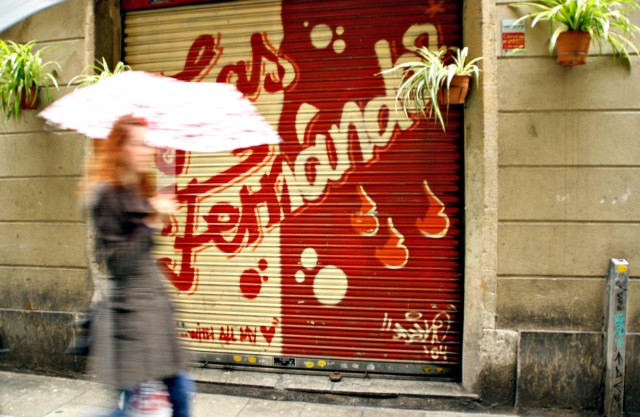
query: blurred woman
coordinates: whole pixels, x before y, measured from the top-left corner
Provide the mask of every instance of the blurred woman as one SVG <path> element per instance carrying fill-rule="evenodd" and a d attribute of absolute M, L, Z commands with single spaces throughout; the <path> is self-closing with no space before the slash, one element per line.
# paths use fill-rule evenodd
<path fill-rule="evenodd" d="M 107 267 L 107 296 L 102 308 L 98 309 L 92 328 L 92 344 L 89 359 L 90 369 L 103 381 L 113 385 L 124 393 L 125 403 L 137 385 L 152 380 L 160 380 L 166 385 L 174 417 L 189 417 L 190 393 L 193 389 L 193 381 L 186 376 L 186 356 L 178 341 L 172 306 L 151 253 L 154 231 L 161 226 L 164 219 L 176 211 L 176 200 L 169 195 L 156 194 L 153 167 L 154 149 L 145 145 L 146 122 L 142 119 L 126 115 L 115 122 L 107 140 L 96 142 L 96 153 L 89 167 L 84 186 L 85 195 L 88 199 L 95 228 L 96 258 Z"/>

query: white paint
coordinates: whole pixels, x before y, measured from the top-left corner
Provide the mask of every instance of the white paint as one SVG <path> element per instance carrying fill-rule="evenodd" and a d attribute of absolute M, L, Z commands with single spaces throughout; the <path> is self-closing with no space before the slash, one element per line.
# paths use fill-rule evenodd
<path fill-rule="evenodd" d="M 342 39 L 337 39 L 333 44 L 333 48 L 335 53 L 340 54 L 344 52 L 346 48 L 346 42 Z"/>
<path fill-rule="evenodd" d="M 295 123 L 296 131 L 296 135 L 299 143 L 303 146 L 305 139 L 305 132 L 311 121 L 319 112 L 318 108 L 312 105 L 307 103 L 303 103 L 300 107 L 296 115 Z"/>
<path fill-rule="evenodd" d="M 310 270 L 316 267 L 318 262 L 318 256 L 316 250 L 312 248 L 305 248 L 301 255 L 301 263 L 304 268 Z"/>
<path fill-rule="evenodd" d="M 341 302 L 346 294 L 348 287 L 348 280 L 346 274 L 340 268 L 330 265 L 320 270 L 314 280 L 314 292 L 319 302 L 326 305 L 335 305 Z"/>
<path fill-rule="evenodd" d="M 310 34 L 312 44 L 314 48 L 319 49 L 324 49 L 328 47 L 331 42 L 333 36 L 331 29 L 328 25 L 324 24 L 320 24 L 312 28 Z"/>

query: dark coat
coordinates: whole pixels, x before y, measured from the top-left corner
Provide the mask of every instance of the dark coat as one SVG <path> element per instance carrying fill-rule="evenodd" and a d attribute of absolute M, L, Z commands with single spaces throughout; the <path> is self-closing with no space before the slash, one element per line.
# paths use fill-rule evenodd
<path fill-rule="evenodd" d="M 106 300 L 98 310 L 92 328 L 92 346 L 89 359 L 90 368 L 99 379 L 121 389 L 149 380 L 166 378 L 184 370 L 186 365 L 186 356 L 178 340 L 172 306 L 151 253 L 154 231 L 143 222 L 143 218 L 152 213 L 148 200 L 142 197 L 133 189 L 109 186 L 104 186 L 98 191 L 92 212 L 96 233 L 96 258 L 105 263 L 109 274 Z"/>

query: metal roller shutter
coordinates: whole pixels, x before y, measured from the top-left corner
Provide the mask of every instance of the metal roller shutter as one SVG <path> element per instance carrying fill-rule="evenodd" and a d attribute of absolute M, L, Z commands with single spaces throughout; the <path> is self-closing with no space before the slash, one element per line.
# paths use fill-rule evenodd
<path fill-rule="evenodd" d="M 461 1 L 287 1 L 243 0 L 136 10 L 142 1 L 125 1 L 125 61 L 135 69 L 165 74 L 190 82 L 231 82 L 253 101 L 285 141 L 278 147 L 267 146 L 220 154 L 164 152 L 157 159 L 162 182 L 176 191 L 182 205 L 178 217 L 163 231 L 158 250 L 160 266 L 172 286 L 178 312 L 180 333 L 188 346 L 210 362 L 271 367 L 431 376 L 446 379 L 458 379 L 461 359 L 463 288 L 463 150 L 462 109 L 452 107 L 448 112 L 446 133 L 435 123 L 408 119 L 393 107 L 399 77 L 378 74 L 400 60 L 415 59 L 412 50 L 421 45 L 432 47 L 461 45 Z"/>

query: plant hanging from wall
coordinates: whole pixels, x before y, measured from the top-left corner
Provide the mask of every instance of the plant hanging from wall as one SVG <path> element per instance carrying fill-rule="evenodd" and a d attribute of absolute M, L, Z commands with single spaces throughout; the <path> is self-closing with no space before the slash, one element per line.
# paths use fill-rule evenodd
<path fill-rule="evenodd" d="M 441 49 L 434 52 L 423 46 L 416 51 L 421 60 L 408 62 L 399 64 L 381 73 L 386 73 L 398 71 L 402 72 L 403 79 L 396 96 L 396 105 L 400 102 L 407 118 L 410 112 L 419 115 L 428 120 L 433 119 L 441 124 L 443 131 L 445 130 L 445 124 L 440 105 L 445 105 L 448 110 L 449 105 L 464 104 L 467 95 L 471 77 L 475 77 L 477 84 L 480 70 L 477 64 L 483 58 L 479 57 L 467 62 L 468 48 L 453 48 L 449 50 Z M 450 54 L 452 50 L 456 54 Z"/>
<path fill-rule="evenodd" d="M 25 44 L 21 44 L 10 41 L 0 40 L 0 110 L 4 115 L 5 120 L 12 118 L 18 118 L 22 109 L 33 109 L 37 107 L 39 91 L 44 89 L 44 100 L 48 105 L 52 100 L 50 88 L 52 86 L 58 89 L 58 84 L 55 74 L 56 69 L 60 71 L 60 65 L 54 61 L 44 61 L 42 56 L 50 49 L 45 47 L 35 51 L 36 41 L 31 41 Z"/>
<path fill-rule="evenodd" d="M 84 74 L 77 75 L 69 82 L 68 86 L 77 83 L 79 87 L 84 87 L 95 84 L 99 82 L 107 79 L 116 74 L 126 71 L 130 71 L 133 69 L 129 66 L 120 61 L 115 65 L 113 70 L 110 70 L 105 58 L 103 56 L 102 60 L 97 62 L 97 65 L 91 65 L 86 67 L 83 71 Z"/>
<path fill-rule="evenodd" d="M 515 24 L 527 19 L 532 19 L 531 27 L 542 21 L 550 22 L 551 35 L 549 43 L 549 53 L 557 49 L 558 64 L 569 66 L 584 64 L 587 59 L 588 51 L 591 40 L 596 40 L 602 54 L 602 43 L 608 44 L 615 58 L 622 58 L 631 66 L 629 51 L 639 53 L 631 39 L 640 31 L 639 27 L 633 24 L 627 16 L 631 12 L 640 11 L 640 5 L 637 0 L 539 0 L 531 2 L 512 3 L 511 7 L 530 7 L 536 10 L 518 19 Z M 576 41 L 576 47 L 569 42 Z"/>

